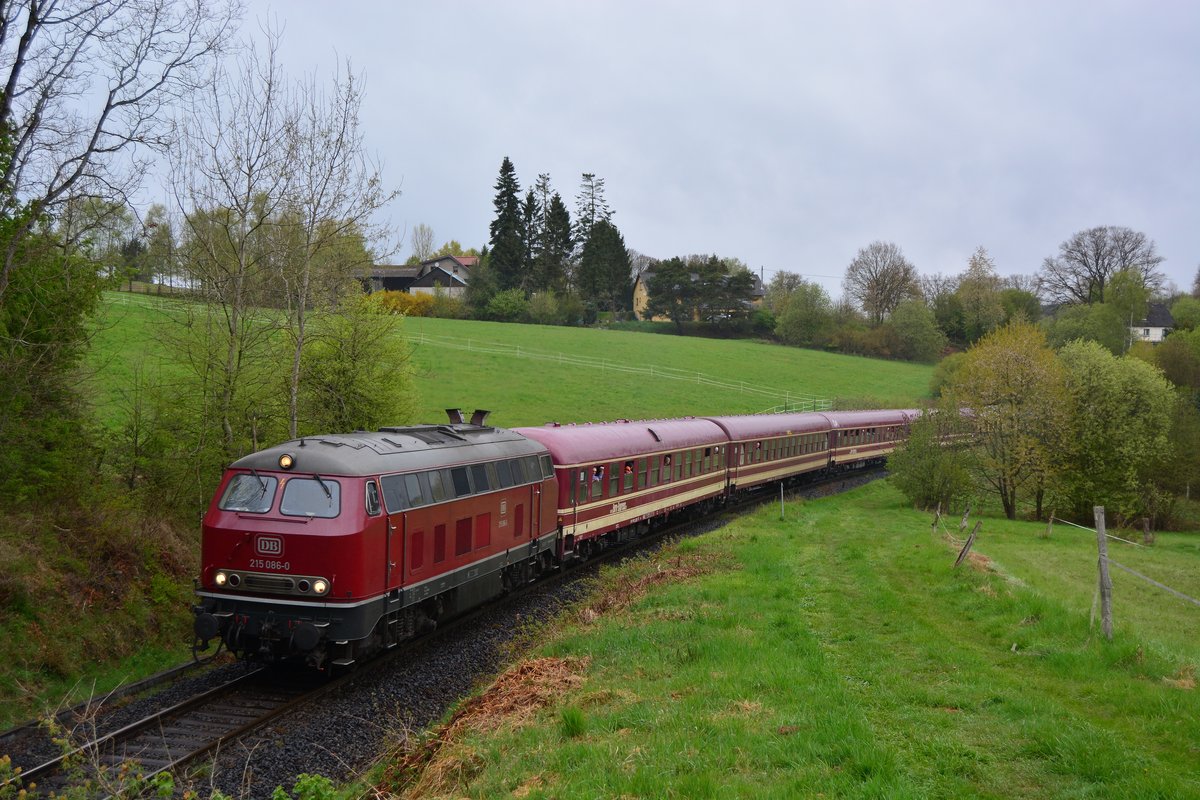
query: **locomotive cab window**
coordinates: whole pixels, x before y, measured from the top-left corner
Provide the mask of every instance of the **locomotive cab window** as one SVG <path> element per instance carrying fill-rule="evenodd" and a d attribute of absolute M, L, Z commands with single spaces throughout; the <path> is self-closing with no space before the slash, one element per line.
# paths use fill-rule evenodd
<path fill-rule="evenodd" d="M 285 515 L 325 518 L 334 518 L 340 513 L 340 485 L 337 481 L 327 478 L 292 478 L 286 482 L 280 506 L 280 512 Z"/>
<path fill-rule="evenodd" d="M 277 478 L 269 476 L 257 476 L 247 473 L 238 473 L 230 480 L 218 505 L 221 510 L 254 513 L 264 513 L 270 510 L 277 485 Z"/>
<path fill-rule="evenodd" d="M 381 506 L 378 486 L 373 480 L 366 483 L 365 498 L 365 507 L 368 515 L 375 516 L 381 514 Z"/>

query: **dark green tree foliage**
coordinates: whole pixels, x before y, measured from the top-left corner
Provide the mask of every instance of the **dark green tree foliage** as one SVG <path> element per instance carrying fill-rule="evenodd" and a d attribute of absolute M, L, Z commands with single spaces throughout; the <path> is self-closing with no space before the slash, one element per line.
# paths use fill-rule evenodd
<path fill-rule="evenodd" d="M 702 266 L 700 282 L 701 300 L 700 314 L 702 319 L 723 326 L 748 318 L 754 309 L 751 302 L 755 284 L 754 275 L 743 267 L 730 269 L 728 263 L 713 256 Z"/>
<path fill-rule="evenodd" d="M 649 317 L 667 316 L 676 326 L 677 333 L 683 334 L 683 324 L 694 319 L 697 313 L 698 277 L 684 260 L 677 256 L 655 264 L 647 286 L 649 298 L 646 313 Z"/>
<path fill-rule="evenodd" d="M 1001 289 L 1000 300 L 1005 312 L 1005 324 L 1017 320 L 1036 322 L 1041 319 L 1041 305 L 1036 295 L 1032 292 L 1025 290 L 1013 288 Z"/>
<path fill-rule="evenodd" d="M 569 213 L 559 193 L 553 193 L 546 208 L 534 265 L 535 285 L 538 290 L 549 290 L 560 294 L 568 288 L 568 270 L 575 245 Z"/>
<path fill-rule="evenodd" d="M 537 289 L 534 261 L 536 252 L 540 249 L 540 241 L 542 237 L 541 217 L 534 192 L 531 188 L 527 193 L 521 205 L 522 237 L 523 249 L 519 288 L 527 295 Z"/>
<path fill-rule="evenodd" d="M 630 258 L 620 231 L 609 221 L 599 221 L 592 228 L 582 253 L 578 270 L 578 290 L 583 300 L 597 310 L 619 311 L 629 307 L 631 298 Z"/>
<path fill-rule="evenodd" d="M 604 197 L 604 179 L 596 177 L 594 173 L 582 173 L 579 193 L 576 198 L 575 239 L 580 248 L 584 247 L 597 223 L 611 221 L 613 214 Z"/>
<path fill-rule="evenodd" d="M 1124 352 L 1130 336 L 1128 324 L 1114 307 L 1106 303 L 1062 307 L 1053 318 L 1044 321 L 1047 338 L 1051 346 L 1058 349 L 1073 341 L 1079 340 L 1097 342 L 1116 355 Z"/>
<path fill-rule="evenodd" d="M 526 251 L 523 221 L 519 196 L 520 189 L 512 162 L 504 157 L 495 187 L 496 193 L 493 203 L 496 215 L 490 226 L 490 241 L 491 267 L 499 290 L 520 288 L 522 284 L 522 270 L 525 263 Z"/>

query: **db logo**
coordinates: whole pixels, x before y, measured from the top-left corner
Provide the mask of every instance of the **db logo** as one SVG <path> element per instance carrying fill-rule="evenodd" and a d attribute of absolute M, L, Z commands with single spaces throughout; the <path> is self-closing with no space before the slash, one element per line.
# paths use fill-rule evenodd
<path fill-rule="evenodd" d="M 283 555 L 283 542 L 282 538 L 273 536 L 259 536 L 256 540 L 256 552 L 261 555 Z"/>

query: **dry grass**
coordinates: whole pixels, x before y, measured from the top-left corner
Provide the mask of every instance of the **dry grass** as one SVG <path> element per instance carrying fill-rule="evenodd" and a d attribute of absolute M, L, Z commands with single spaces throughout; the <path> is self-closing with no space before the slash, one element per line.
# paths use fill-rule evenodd
<path fill-rule="evenodd" d="M 445 795 L 467 782 L 484 767 L 478 755 L 462 742 L 469 734 L 493 731 L 503 727 L 518 727 L 531 722 L 537 712 L 583 684 L 589 659 L 565 658 L 536 658 L 522 661 L 501 675 L 481 694 L 469 700 L 453 714 L 450 720 L 430 737 L 408 752 L 388 769 L 376 790 L 380 797 L 423 798 Z M 526 793 L 535 787 L 527 786 Z"/>
<path fill-rule="evenodd" d="M 1164 677 L 1163 681 L 1168 684 L 1177 688 L 1187 690 L 1193 690 L 1196 686 L 1196 669 L 1194 665 L 1189 664 L 1181 667 L 1179 671 L 1174 678 Z"/>
<path fill-rule="evenodd" d="M 720 568 L 731 568 L 733 563 L 730 558 L 712 553 L 690 552 L 667 559 L 653 558 L 646 561 L 648 569 L 640 570 L 624 568 L 610 580 L 604 581 L 597 591 L 578 612 L 578 619 L 584 624 L 591 624 L 604 615 L 622 610 L 644 596 L 653 588 L 664 583 L 683 581 L 713 572 Z"/>

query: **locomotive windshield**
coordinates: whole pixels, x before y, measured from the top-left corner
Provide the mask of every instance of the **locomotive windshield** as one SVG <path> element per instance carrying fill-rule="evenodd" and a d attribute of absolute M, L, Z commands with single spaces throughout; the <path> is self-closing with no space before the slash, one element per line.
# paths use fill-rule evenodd
<path fill-rule="evenodd" d="M 239 473 L 230 480 L 218 505 L 221 510 L 256 513 L 269 512 L 274 497 L 277 484 L 276 477 Z"/>
<path fill-rule="evenodd" d="M 330 518 L 336 517 L 340 511 L 340 485 L 335 479 L 315 478 L 291 478 L 286 482 L 280 507 L 280 512 L 285 515 Z"/>

